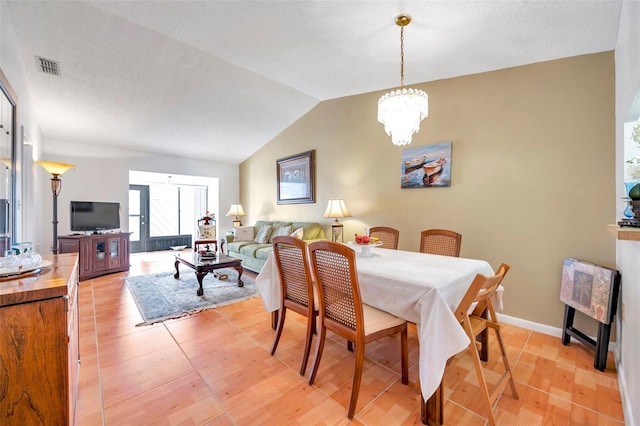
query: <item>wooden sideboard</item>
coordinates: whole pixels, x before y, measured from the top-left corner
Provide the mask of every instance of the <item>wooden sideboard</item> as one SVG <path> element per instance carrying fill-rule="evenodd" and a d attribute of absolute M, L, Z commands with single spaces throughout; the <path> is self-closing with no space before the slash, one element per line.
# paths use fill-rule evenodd
<path fill-rule="evenodd" d="M 111 273 L 125 271 L 129 270 L 130 262 L 130 233 L 108 233 L 110 234 L 78 235 L 62 236 L 58 237 L 59 245 L 59 253 L 79 253 L 79 280 L 82 281 L 99 276 Z"/>
<path fill-rule="evenodd" d="M 0 278 L 0 425 L 29 425 L 33 424 L 58 425 L 73 424 L 78 385 L 79 362 L 78 315 L 78 263 L 76 254 L 42 256 L 46 260 L 52 261 L 52 265 L 32 274 L 27 274 L 12 279 Z"/>

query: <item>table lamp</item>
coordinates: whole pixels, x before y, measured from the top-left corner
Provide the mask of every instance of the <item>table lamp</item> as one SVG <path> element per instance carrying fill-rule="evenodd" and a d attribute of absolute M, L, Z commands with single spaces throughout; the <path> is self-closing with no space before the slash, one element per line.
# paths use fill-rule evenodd
<path fill-rule="evenodd" d="M 58 250 L 57 225 L 58 225 L 57 212 L 57 198 L 61 189 L 61 181 L 60 176 L 70 169 L 76 166 L 72 164 L 60 163 L 56 162 L 36 161 L 35 163 L 39 165 L 52 175 L 51 179 L 51 186 L 53 197 L 53 217 L 52 221 L 53 227 L 53 241 L 52 250 L 53 254 L 57 254 Z"/>
<path fill-rule="evenodd" d="M 241 204 L 237 203 L 239 204 L 232 204 L 230 209 L 226 216 L 235 216 L 235 218 L 233 222 L 233 227 L 237 227 L 241 226 L 241 222 L 239 218 L 239 216 L 244 216 L 246 215 Z"/>
<path fill-rule="evenodd" d="M 344 201 L 341 199 L 336 198 L 329 200 L 326 211 L 323 216 L 336 219 L 331 225 L 332 229 L 332 241 L 337 242 L 338 237 L 342 235 L 343 228 L 343 224 L 338 221 L 338 218 L 351 217 L 350 213 L 346 207 Z M 344 242 L 343 235 L 341 241 Z"/>

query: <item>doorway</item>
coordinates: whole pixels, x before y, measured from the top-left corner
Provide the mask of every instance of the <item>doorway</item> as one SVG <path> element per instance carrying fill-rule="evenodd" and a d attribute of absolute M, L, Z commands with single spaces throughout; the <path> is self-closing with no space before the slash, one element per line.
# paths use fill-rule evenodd
<path fill-rule="evenodd" d="M 149 230 L 146 219 L 149 215 L 149 187 L 145 185 L 129 185 L 129 232 L 131 232 L 130 239 L 130 251 L 134 253 L 147 251 L 147 242 L 149 238 Z"/>
<path fill-rule="evenodd" d="M 170 175 L 158 173 L 130 171 L 129 176 L 129 229 L 131 233 L 131 252 L 149 252 L 184 246 L 191 247 L 198 234 L 198 219 L 206 212 L 218 213 L 218 179 L 214 178 L 179 175 Z"/>

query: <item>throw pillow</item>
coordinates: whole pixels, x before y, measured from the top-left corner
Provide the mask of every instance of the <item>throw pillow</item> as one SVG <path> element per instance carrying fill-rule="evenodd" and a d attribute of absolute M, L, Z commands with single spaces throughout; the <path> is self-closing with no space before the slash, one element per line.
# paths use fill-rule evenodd
<path fill-rule="evenodd" d="M 260 230 L 256 236 L 254 240 L 257 243 L 261 244 L 265 244 L 269 243 L 269 238 L 273 228 L 271 225 L 264 225 Z"/>
<path fill-rule="evenodd" d="M 298 228 L 298 229 L 294 231 L 291 235 L 292 236 L 302 240 L 303 238 L 304 233 L 304 229 L 302 228 Z"/>
<path fill-rule="evenodd" d="M 253 241 L 254 237 L 254 226 L 241 226 L 239 227 L 234 227 L 234 241 Z"/>
<path fill-rule="evenodd" d="M 292 233 L 293 229 L 293 225 L 288 225 L 286 226 L 278 227 L 274 229 L 273 230 L 270 238 L 270 242 L 273 242 L 274 237 L 283 236 L 288 236 Z"/>

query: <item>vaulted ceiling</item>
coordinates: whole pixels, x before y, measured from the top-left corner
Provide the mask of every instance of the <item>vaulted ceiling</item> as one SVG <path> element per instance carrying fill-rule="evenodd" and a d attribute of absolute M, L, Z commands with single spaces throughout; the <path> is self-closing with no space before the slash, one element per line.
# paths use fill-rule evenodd
<path fill-rule="evenodd" d="M 8 8 L 22 57 L 36 113 L 45 141 L 75 142 L 87 146 L 102 145 L 236 163 L 240 163 L 323 100 L 399 87 L 400 66 L 400 31 L 393 19 L 402 12 L 411 15 L 414 21 L 405 29 L 405 84 L 448 78 L 566 57 L 615 49 L 621 1 L 416 1 L 289 1 L 8 1 Z M 55 76 L 38 71 L 36 56 L 58 61 L 60 73 Z"/>

